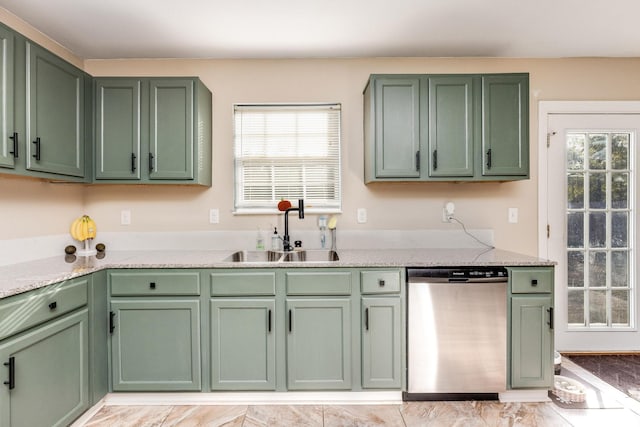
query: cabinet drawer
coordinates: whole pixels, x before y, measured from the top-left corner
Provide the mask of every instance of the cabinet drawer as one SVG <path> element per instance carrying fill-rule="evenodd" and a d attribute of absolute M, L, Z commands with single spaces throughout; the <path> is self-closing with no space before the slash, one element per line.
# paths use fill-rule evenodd
<path fill-rule="evenodd" d="M 509 268 L 511 288 L 511 293 L 548 293 L 552 292 L 553 284 L 553 268 Z"/>
<path fill-rule="evenodd" d="M 352 291 L 352 276 L 351 272 L 345 271 L 337 271 L 333 272 L 286 272 L 286 283 L 287 295 L 350 295 Z"/>
<path fill-rule="evenodd" d="M 116 271 L 108 273 L 111 286 L 111 296 L 138 296 L 161 295 L 200 295 L 200 276 L 198 272 L 187 272 L 183 271 L 175 272 L 159 272 L 149 271 L 141 272 Z"/>
<path fill-rule="evenodd" d="M 361 271 L 361 292 L 364 294 L 399 293 L 400 291 L 400 282 L 401 280 L 400 271 L 395 270 L 393 271 Z"/>
<path fill-rule="evenodd" d="M 36 325 L 47 321 L 78 308 L 86 305 L 88 300 L 87 293 L 88 278 L 81 278 L 51 285 L 44 288 L 6 299 L 0 301 L 0 336 L 0 340 Z"/>
<path fill-rule="evenodd" d="M 270 271 L 268 272 L 232 272 L 214 273 L 210 274 L 211 292 L 211 296 L 244 296 L 249 295 L 254 296 L 275 295 L 275 272 Z"/>

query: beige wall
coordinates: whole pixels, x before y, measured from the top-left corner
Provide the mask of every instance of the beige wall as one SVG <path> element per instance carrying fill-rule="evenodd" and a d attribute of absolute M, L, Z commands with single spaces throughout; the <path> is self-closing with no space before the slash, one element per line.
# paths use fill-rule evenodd
<path fill-rule="evenodd" d="M 446 201 L 456 202 L 456 215 L 470 228 L 487 228 L 495 230 L 496 245 L 501 248 L 536 255 L 537 248 L 537 101 L 542 100 L 623 100 L 640 98 L 640 59 L 463 59 L 441 58 L 368 58 L 362 59 L 272 60 L 85 60 L 85 70 L 94 76 L 153 76 L 192 75 L 200 77 L 213 93 L 213 185 L 211 189 L 179 186 L 127 186 L 123 185 L 54 187 L 71 201 L 66 212 L 53 211 L 55 215 L 73 218 L 80 213 L 79 200 L 85 211 L 94 217 L 103 231 L 253 230 L 258 226 L 265 230 L 277 220 L 276 216 L 236 216 L 232 214 L 233 196 L 232 104 L 242 102 L 338 102 L 342 104 L 342 157 L 343 213 L 339 220 L 339 228 L 354 230 L 397 229 L 457 229 L 456 224 L 443 224 L 440 220 L 442 207 Z M 530 72 L 531 180 L 506 183 L 398 183 L 363 185 L 362 91 L 370 73 L 481 73 L 486 72 Z M 32 181 L 12 179 L 10 184 L 19 191 L 8 197 L 19 212 L 31 213 L 50 203 L 56 206 L 58 197 L 29 197 L 21 194 L 19 189 L 32 189 Z M 7 233 L 14 237 L 33 235 L 26 227 L 12 227 L 0 224 L 1 236 Z M 119 224 L 121 209 L 131 209 L 132 225 L 123 227 Z M 310 215 L 303 221 L 296 221 L 295 228 L 313 229 L 316 225 L 315 217 Z M 208 224 L 208 210 L 215 207 L 220 209 L 220 225 Z M 360 207 L 368 208 L 368 224 L 356 224 L 356 210 Z M 519 224 L 507 223 L 508 207 L 519 207 Z M 65 232 L 59 221 L 54 221 L 42 233 L 53 234 Z M 0 190 L 4 196 L 5 181 L 0 177 Z"/>

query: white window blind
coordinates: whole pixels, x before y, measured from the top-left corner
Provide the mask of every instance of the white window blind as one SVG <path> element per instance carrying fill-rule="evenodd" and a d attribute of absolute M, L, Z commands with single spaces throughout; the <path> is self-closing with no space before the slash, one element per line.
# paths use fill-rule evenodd
<path fill-rule="evenodd" d="M 288 199 L 296 206 L 296 199 L 304 199 L 309 212 L 338 211 L 341 205 L 340 176 L 340 104 L 294 105 L 234 105 L 235 131 L 235 212 L 276 211 L 279 200 Z"/>

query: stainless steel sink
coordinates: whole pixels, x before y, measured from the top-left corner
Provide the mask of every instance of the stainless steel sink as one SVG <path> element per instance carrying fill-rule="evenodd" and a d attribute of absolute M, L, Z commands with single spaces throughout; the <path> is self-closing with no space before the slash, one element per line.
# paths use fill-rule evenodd
<path fill-rule="evenodd" d="M 233 253 L 222 261 L 227 262 L 275 262 L 279 261 L 283 254 L 283 252 L 273 251 L 270 250 L 266 251 L 238 251 Z"/>
<path fill-rule="evenodd" d="M 336 251 L 328 250 L 303 250 L 287 252 L 275 251 L 259 251 L 236 251 L 224 259 L 223 262 L 251 263 L 270 262 L 327 262 L 338 261 L 339 257 Z"/>
<path fill-rule="evenodd" d="M 339 257 L 336 251 L 328 250 L 302 250 L 298 251 L 288 252 L 283 255 L 282 261 L 287 262 L 327 262 L 338 261 Z"/>

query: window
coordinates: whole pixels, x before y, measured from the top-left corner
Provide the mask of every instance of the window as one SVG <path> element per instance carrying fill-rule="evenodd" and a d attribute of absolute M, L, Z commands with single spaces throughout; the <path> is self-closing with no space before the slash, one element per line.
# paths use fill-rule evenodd
<path fill-rule="evenodd" d="M 308 212 L 338 212 L 341 206 L 340 173 L 340 104 L 311 104 L 291 105 L 272 104 L 268 105 L 236 105 L 234 109 L 235 131 L 235 209 L 237 213 L 261 213 L 276 212 L 278 202 L 282 199 L 291 200 L 295 206 L 295 200 L 304 199 Z"/>

